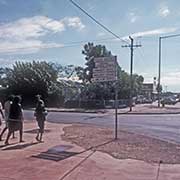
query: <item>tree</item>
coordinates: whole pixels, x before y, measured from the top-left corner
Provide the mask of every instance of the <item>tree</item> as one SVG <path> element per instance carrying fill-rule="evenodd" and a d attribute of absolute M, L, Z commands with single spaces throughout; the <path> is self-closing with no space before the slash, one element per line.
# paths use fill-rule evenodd
<path fill-rule="evenodd" d="M 85 83 L 87 79 L 86 78 L 86 72 L 84 68 L 80 66 L 79 66 L 75 68 L 76 74 L 78 77 L 80 81 L 81 79 L 83 83 Z"/>
<path fill-rule="evenodd" d="M 133 92 L 132 90 L 133 94 L 131 95 L 136 96 L 137 96 L 140 91 L 141 91 L 143 82 L 144 80 L 143 76 L 137 74 L 133 74 L 133 78 L 132 76 L 133 82 Z"/>
<path fill-rule="evenodd" d="M 93 76 L 94 60 L 95 57 L 108 57 L 112 56 L 111 51 L 108 51 L 104 45 L 94 45 L 93 43 L 89 43 L 84 45 L 84 49 L 82 52 L 85 57 L 86 62 L 85 63 L 85 68 L 80 67 L 76 68 L 77 74 L 79 78 L 80 79 L 84 82 L 86 86 L 82 92 L 83 92 L 83 96 L 87 99 L 114 99 L 115 92 L 114 91 L 114 83 L 112 82 L 96 83 L 92 83 L 91 79 L 92 79 Z M 123 99 L 127 99 L 129 98 L 130 90 L 130 75 L 126 72 L 120 67 L 118 67 L 118 80 L 119 84 L 118 93 L 118 97 Z M 143 77 L 136 74 L 133 74 L 132 78 L 133 84 L 133 96 L 136 96 L 140 90 L 142 86 L 144 79 Z"/>
<path fill-rule="evenodd" d="M 0 86 L 5 87 L 6 87 L 7 83 L 6 80 L 6 76 L 10 69 L 11 68 L 0 68 Z"/>
<path fill-rule="evenodd" d="M 24 99 L 28 99 L 31 100 L 36 94 L 40 94 L 45 98 L 47 98 L 49 94 L 53 94 L 53 91 L 57 91 L 57 84 L 56 86 L 58 75 L 58 70 L 53 67 L 53 63 L 48 63 L 44 61 L 42 62 L 34 61 L 32 62 L 16 62 L 13 66 L 13 67 L 6 70 L 6 74 L 4 78 L 5 86 L 8 87 L 7 90 L 9 93 L 18 94 L 22 95 Z"/>

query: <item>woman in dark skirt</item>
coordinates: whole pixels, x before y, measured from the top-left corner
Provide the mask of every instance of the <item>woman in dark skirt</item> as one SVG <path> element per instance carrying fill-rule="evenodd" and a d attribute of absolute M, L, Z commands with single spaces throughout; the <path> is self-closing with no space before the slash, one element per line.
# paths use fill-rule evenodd
<path fill-rule="evenodd" d="M 23 130 L 23 114 L 20 102 L 21 100 L 22 99 L 18 96 L 15 96 L 12 103 L 10 107 L 9 117 L 8 124 L 8 133 L 5 143 L 7 145 L 10 143 L 8 142 L 10 137 L 13 132 L 18 131 L 19 131 L 20 138 L 19 142 L 23 142 L 22 138 Z"/>

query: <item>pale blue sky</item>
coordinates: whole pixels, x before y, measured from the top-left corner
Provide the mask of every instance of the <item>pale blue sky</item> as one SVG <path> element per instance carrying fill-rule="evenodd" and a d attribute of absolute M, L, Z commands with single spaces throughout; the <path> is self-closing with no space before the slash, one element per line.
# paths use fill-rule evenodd
<path fill-rule="evenodd" d="M 85 62 L 84 57 L 81 53 L 83 45 L 86 42 L 100 39 L 113 38 L 113 36 L 100 27 L 69 2 L 69 0 L 31 0 L 27 1 L 21 0 L 0 0 L 0 62 L 3 67 L 19 60 L 29 61 L 38 59 L 39 60 L 55 61 L 64 64 L 84 65 Z M 158 64 L 158 37 L 163 35 L 180 33 L 180 1 L 176 0 L 125 0 L 85 0 L 74 0 L 93 16 L 119 36 L 123 38 L 130 35 L 134 36 L 136 42 L 142 44 L 142 47 L 134 50 L 134 72 L 141 74 L 145 77 L 145 82 L 151 82 L 155 75 L 157 78 Z M 162 82 L 164 86 L 166 85 L 168 90 L 176 91 L 180 91 L 180 65 L 179 60 L 180 42 L 180 38 L 176 38 L 163 40 L 162 49 Z M 129 49 L 120 47 L 124 44 L 116 39 L 103 41 L 93 42 L 96 44 L 104 44 L 113 54 L 118 56 L 119 65 L 124 69 L 129 72 Z M 84 43 L 80 43 L 74 44 L 72 42 L 81 42 L 82 40 Z"/>

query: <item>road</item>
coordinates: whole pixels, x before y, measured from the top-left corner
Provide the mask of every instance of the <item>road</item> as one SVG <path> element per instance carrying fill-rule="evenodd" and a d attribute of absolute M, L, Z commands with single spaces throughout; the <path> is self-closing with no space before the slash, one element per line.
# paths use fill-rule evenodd
<path fill-rule="evenodd" d="M 118 125 L 119 129 L 126 130 L 137 133 L 167 141 L 178 143 L 180 143 L 180 115 L 176 114 L 172 115 L 139 115 L 128 115 L 122 114 L 124 115 L 118 115 Z M 114 115 L 112 114 L 86 113 L 74 113 L 54 112 L 50 112 L 48 116 L 48 121 L 50 122 L 61 123 L 83 123 L 90 124 L 107 127 L 113 128 L 114 126 Z M 32 111 L 24 111 L 25 117 L 25 119 L 31 120 L 34 119 Z"/>

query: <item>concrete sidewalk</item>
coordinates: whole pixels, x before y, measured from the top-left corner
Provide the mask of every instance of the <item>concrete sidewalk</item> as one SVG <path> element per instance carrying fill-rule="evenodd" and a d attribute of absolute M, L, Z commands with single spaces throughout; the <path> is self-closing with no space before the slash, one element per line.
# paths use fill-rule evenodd
<path fill-rule="evenodd" d="M 35 122 L 29 122 L 25 121 L 24 132 L 24 143 L 18 144 L 18 138 L 12 139 L 10 141 L 11 145 L 7 146 L 3 145 L 4 141 L 0 142 L 0 180 L 36 180 L 34 179 L 43 180 L 180 180 L 180 165 L 169 165 L 161 164 L 160 166 L 157 164 L 151 164 L 141 161 L 128 159 L 124 160 L 119 160 L 112 157 L 107 154 L 96 151 L 92 149 L 86 150 L 73 144 L 66 142 L 61 139 L 61 134 L 63 134 L 63 128 L 70 125 L 47 123 L 46 126 L 46 130 L 44 138 L 44 143 L 37 143 L 35 139 L 36 126 Z M 18 136 L 17 132 L 15 136 Z"/>

